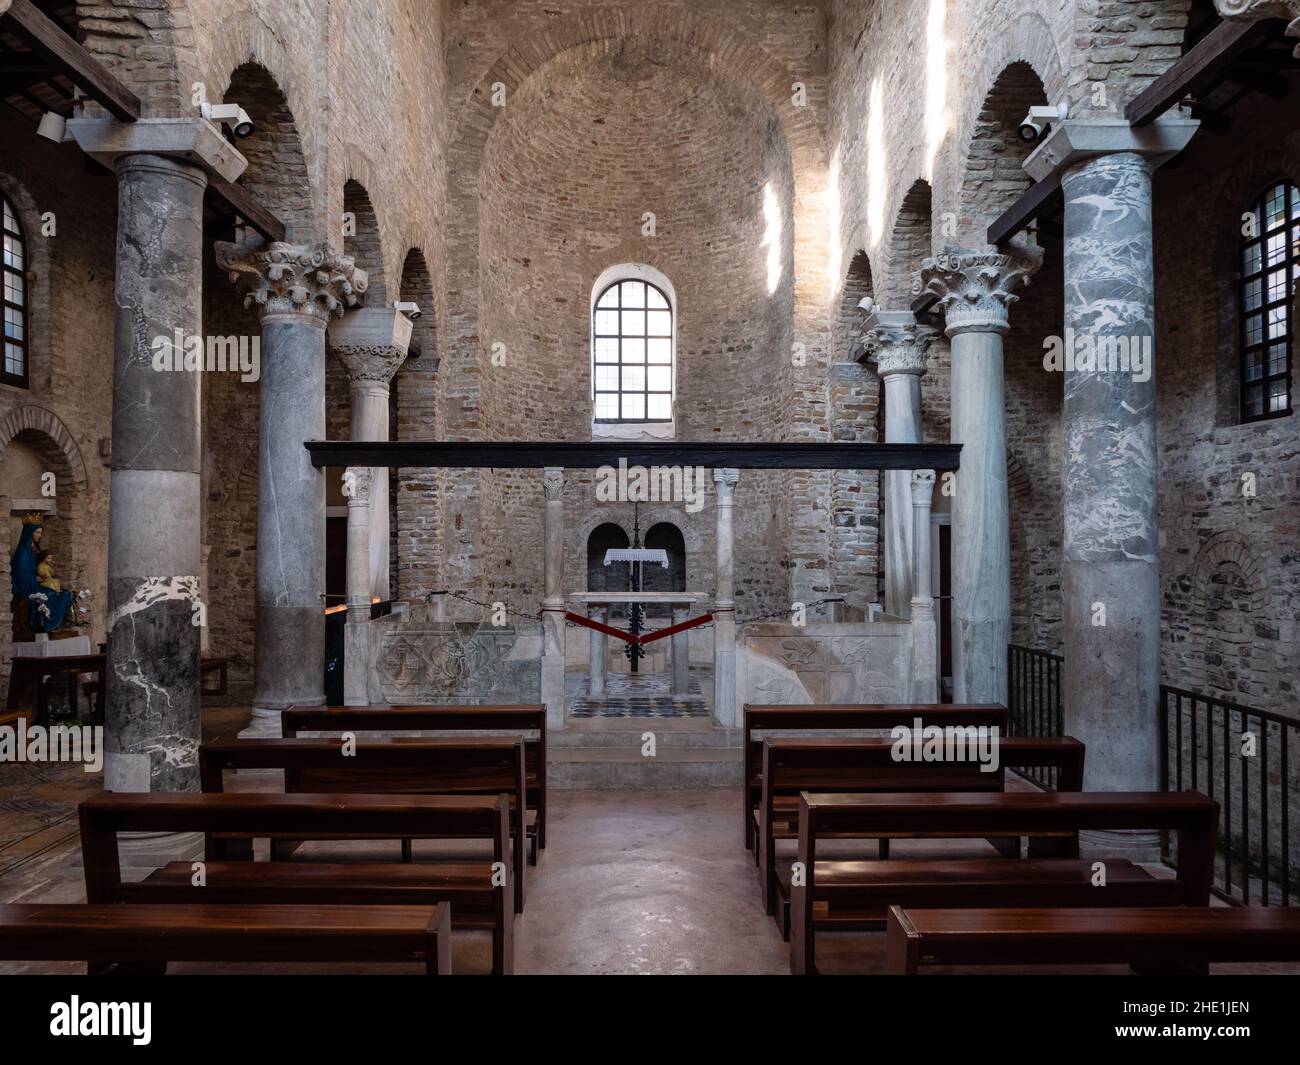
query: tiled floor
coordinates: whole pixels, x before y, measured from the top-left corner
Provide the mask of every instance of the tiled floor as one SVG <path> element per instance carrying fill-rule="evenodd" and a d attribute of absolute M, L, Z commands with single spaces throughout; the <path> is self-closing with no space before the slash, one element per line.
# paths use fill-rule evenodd
<path fill-rule="evenodd" d="M 743 845 L 734 791 L 727 790 L 556 792 L 551 798 L 548 846 L 538 868 L 528 868 L 528 903 L 516 931 L 516 969 L 522 973 L 703 973 L 780 974 L 788 972 L 787 948 L 760 903 L 758 872 Z M 84 898 L 74 815 L 76 801 L 98 788 L 99 778 L 82 770 L 0 764 L 0 902 L 29 901 L 73 902 Z M 819 960 L 823 973 L 879 973 L 884 965 L 882 934 L 840 934 L 819 936 Z M 490 961 L 487 933 L 465 932 L 454 935 L 454 967 L 459 973 L 486 973 Z M 239 714 L 220 710 L 205 715 L 205 734 L 228 733 L 241 725 Z M 0 963 L 0 972 L 82 972 L 76 964 Z M 330 844 L 394 860 L 395 844 Z M 253 791 L 278 787 L 267 774 L 243 774 L 237 786 Z M 244 966 L 173 966 L 173 972 L 248 972 Z M 895 843 L 894 854 L 899 856 L 952 844 Z M 258 971 L 301 971 L 290 965 Z M 1271 970 L 1300 973 L 1300 965 Z"/>

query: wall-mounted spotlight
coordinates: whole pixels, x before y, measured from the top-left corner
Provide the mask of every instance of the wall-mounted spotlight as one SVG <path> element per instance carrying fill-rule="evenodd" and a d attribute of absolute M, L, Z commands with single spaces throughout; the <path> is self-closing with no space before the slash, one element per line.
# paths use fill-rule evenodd
<path fill-rule="evenodd" d="M 1019 127 L 1020 138 L 1029 143 L 1036 143 L 1044 137 L 1054 123 L 1067 117 L 1067 106 L 1063 103 L 1058 106 L 1037 106 L 1031 107 L 1028 114 Z"/>
<path fill-rule="evenodd" d="M 205 103 L 201 105 L 202 116 L 210 121 L 223 123 L 230 128 L 236 138 L 246 138 L 255 131 L 255 124 L 249 115 L 240 107 L 234 104 L 222 104 L 216 105 Z"/>
<path fill-rule="evenodd" d="M 417 304 L 411 301 L 404 301 L 400 300 L 393 303 L 393 308 L 404 314 L 413 321 L 418 320 L 421 316 L 422 312 Z"/>
<path fill-rule="evenodd" d="M 41 118 L 37 130 L 37 135 L 56 143 L 62 143 L 67 137 L 66 122 L 63 116 L 53 111 L 46 111 Z"/>

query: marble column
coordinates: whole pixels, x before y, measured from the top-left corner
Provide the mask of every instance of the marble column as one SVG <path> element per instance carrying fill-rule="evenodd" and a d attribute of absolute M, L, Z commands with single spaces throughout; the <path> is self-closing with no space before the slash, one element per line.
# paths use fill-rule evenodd
<path fill-rule="evenodd" d="M 347 500 L 346 588 L 347 602 L 347 619 L 345 627 L 344 680 L 344 704 L 351 706 L 368 706 L 369 650 L 371 595 L 370 545 L 372 534 L 370 498 L 374 481 L 369 467 L 354 467 L 347 470 L 344 476 L 343 492 Z"/>
<path fill-rule="evenodd" d="M 946 335 L 951 338 L 951 441 L 963 446 L 952 506 L 952 581 L 954 701 L 958 703 L 1007 703 L 1007 646 L 1010 634 L 1009 513 L 1002 342 L 1009 327 L 1008 307 L 1042 262 L 1039 249 L 1015 248 L 1006 252 L 949 250 L 922 263 L 921 284 L 937 297 L 946 317 Z"/>
<path fill-rule="evenodd" d="M 932 594 L 931 566 L 931 509 L 936 478 L 933 469 L 910 472 L 910 493 L 913 512 L 913 563 L 912 594 L 910 615 L 913 635 L 909 702 L 921 704 L 939 703 L 937 610 Z"/>
<path fill-rule="evenodd" d="M 323 705 L 325 486 L 323 472 L 312 466 L 304 442 L 325 438 L 324 368 L 327 323 L 359 300 L 367 285 L 366 273 L 325 244 L 305 245 L 255 242 L 247 245 L 216 244 L 217 264 L 247 291 L 245 304 L 258 307 L 261 314 L 261 368 L 255 655 L 255 683 L 252 724 L 241 736 L 280 735 L 279 714 L 285 707 Z"/>
<path fill-rule="evenodd" d="M 734 542 L 733 525 L 734 493 L 739 477 L 739 469 L 724 468 L 713 471 L 716 493 L 716 595 L 714 607 L 714 712 L 719 724 L 733 728 L 739 724 L 736 683 L 736 634 L 734 584 Z"/>
<path fill-rule="evenodd" d="M 185 343 L 176 351 L 174 338 L 202 338 L 203 197 L 210 173 L 233 182 L 246 166 L 243 159 L 206 120 L 142 120 L 136 123 L 74 118 L 68 125 L 82 150 L 116 172 L 118 196 L 111 469 L 109 481 L 105 789 L 128 792 L 186 791 L 198 789 L 197 750 L 200 740 L 201 549 L 201 371 L 184 368 Z"/>
<path fill-rule="evenodd" d="M 603 633 L 593 629 L 590 633 L 589 653 L 590 657 L 590 667 L 589 696 L 594 699 L 603 699 L 606 691 L 606 678 L 607 636 Z M 602 624 L 607 624 L 609 611 L 605 606 L 591 605 L 588 610 L 588 616 L 592 621 Z"/>
<path fill-rule="evenodd" d="M 1094 790 L 1155 790 L 1158 783 L 1161 594 L 1158 565 L 1154 270 L 1152 246 L 1152 169 L 1192 138 L 1196 123 L 1162 118 L 1148 134 L 1112 122 L 1072 121 L 1053 133 L 1025 166 L 1045 176 L 1059 169 L 1064 197 L 1065 332 L 1062 340 L 1064 391 L 1062 414 L 1064 721 L 1066 731 L 1089 746 L 1084 786 Z"/>
<path fill-rule="evenodd" d="M 413 324 L 405 315 L 391 308 L 367 307 L 346 315 L 329 326 L 329 342 L 348 375 L 351 397 L 351 439 L 366 441 L 387 441 L 390 436 L 390 410 L 391 380 L 407 357 Z M 369 553 L 370 594 L 382 601 L 390 600 L 390 538 L 389 467 L 373 467 L 371 473 L 371 489 Z"/>
<path fill-rule="evenodd" d="M 1214 0 L 1218 14 L 1226 21 L 1257 21 L 1271 19 L 1288 20 L 1287 35 L 1300 39 L 1300 0 Z M 1300 59 L 1300 43 L 1293 54 Z"/>
<path fill-rule="evenodd" d="M 865 316 L 864 348 L 883 381 L 885 392 L 885 443 L 920 443 L 922 439 L 921 380 L 927 370 L 928 354 L 938 331 L 917 323 L 911 311 L 884 311 L 868 297 L 859 304 Z M 885 501 L 884 550 L 886 612 L 899 617 L 909 617 L 912 594 L 912 506 L 911 471 L 893 470 L 884 472 Z"/>
<path fill-rule="evenodd" d="M 690 632 L 686 631 L 670 636 L 672 662 L 671 685 L 671 695 L 676 698 L 685 698 L 689 693 L 689 650 Z M 672 625 L 682 624 L 690 618 L 690 608 L 686 605 L 672 605 Z"/>
<path fill-rule="evenodd" d="M 547 467 L 543 473 L 544 505 L 543 538 L 544 579 L 544 597 L 542 607 L 543 646 L 541 668 L 541 698 L 547 709 L 547 727 L 563 729 L 566 709 L 565 686 L 565 607 L 563 593 L 564 531 L 563 506 L 564 472 L 563 468 Z"/>

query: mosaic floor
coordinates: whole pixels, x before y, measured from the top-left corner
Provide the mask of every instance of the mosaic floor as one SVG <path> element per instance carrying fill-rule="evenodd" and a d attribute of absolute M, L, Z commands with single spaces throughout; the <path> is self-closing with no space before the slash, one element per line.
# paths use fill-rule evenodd
<path fill-rule="evenodd" d="M 578 675 L 577 691 L 569 696 L 569 716 L 573 718 L 652 718 L 707 717 L 711 712 L 700 683 L 700 677 L 693 674 L 690 678 L 687 696 L 674 698 L 670 691 L 670 674 L 662 672 L 644 674 L 612 673 L 607 676 L 604 698 L 593 699 L 590 694 L 589 677 Z"/>

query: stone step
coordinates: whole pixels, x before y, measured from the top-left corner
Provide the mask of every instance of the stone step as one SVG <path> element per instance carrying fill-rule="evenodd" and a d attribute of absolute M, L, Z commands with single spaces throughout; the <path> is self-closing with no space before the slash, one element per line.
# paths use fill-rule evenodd
<path fill-rule="evenodd" d="M 619 728 L 604 727 L 597 729 L 588 728 L 584 722 L 582 727 L 548 733 L 547 741 L 550 750 L 587 748 L 638 749 L 642 746 L 644 733 L 653 733 L 658 750 L 672 750 L 697 748 L 716 749 L 740 748 L 741 730 L 716 728 L 698 729 L 684 729 L 652 718 L 636 723 L 621 722 Z"/>
<path fill-rule="evenodd" d="M 558 790 L 735 788 L 739 788 L 742 772 L 740 748 L 678 748 L 665 750 L 660 746 L 655 757 L 642 756 L 638 747 L 572 747 L 550 750 L 548 762 L 548 786 Z"/>

